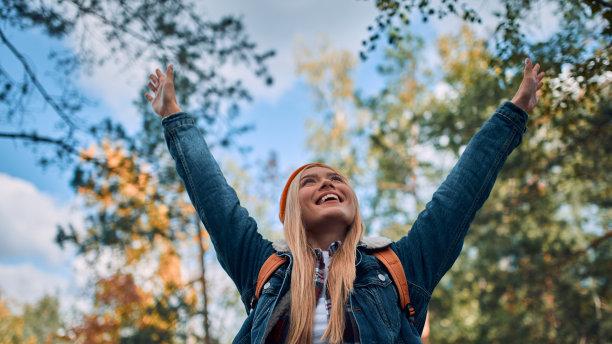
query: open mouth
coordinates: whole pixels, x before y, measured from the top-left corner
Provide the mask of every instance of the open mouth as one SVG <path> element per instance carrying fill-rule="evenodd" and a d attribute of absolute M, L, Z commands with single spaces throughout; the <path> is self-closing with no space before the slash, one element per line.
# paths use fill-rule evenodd
<path fill-rule="evenodd" d="M 334 193 L 328 193 L 323 195 L 317 200 L 316 204 L 319 205 L 326 203 L 338 202 L 338 203 L 343 201 L 340 197 L 340 196 Z"/>

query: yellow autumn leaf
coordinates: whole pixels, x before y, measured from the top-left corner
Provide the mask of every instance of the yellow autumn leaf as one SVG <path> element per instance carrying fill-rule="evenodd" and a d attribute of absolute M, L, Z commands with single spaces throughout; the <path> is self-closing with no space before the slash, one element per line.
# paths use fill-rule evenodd
<path fill-rule="evenodd" d="M 157 271 L 158 275 L 164 283 L 166 285 L 173 286 L 177 287 L 182 285 L 181 268 L 181 261 L 178 255 L 174 251 L 173 249 L 169 248 L 165 252 L 160 255 L 158 269 Z"/>
<path fill-rule="evenodd" d="M 86 161 L 89 160 L 93 159 L 96 154 L 96 146 L 92 144 L 86 149 L 81 150 L 80 155 L 81 159 L 86 160 Z"/>

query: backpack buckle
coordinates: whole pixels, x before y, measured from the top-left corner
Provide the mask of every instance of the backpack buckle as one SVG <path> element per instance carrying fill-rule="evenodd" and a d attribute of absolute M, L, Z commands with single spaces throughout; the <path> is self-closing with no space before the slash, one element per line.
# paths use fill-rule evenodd
<path fill-rule="evenodd" d="M 408 303 L 406 306 L 406 311 L 408 315 L 408 320 L 412 323 L 414 324 L 415 320 L 416 313 L 415 308 L 410 304 L 412 303 Z"/>
<path fill-rule="evenodd" d="M 250 301 L 249 306 L 249 312 L 246 314 L 250 314 L 250 312 L 254 310 L 257 303 L 257 300 L 255 296 L 253 296 Z"/>

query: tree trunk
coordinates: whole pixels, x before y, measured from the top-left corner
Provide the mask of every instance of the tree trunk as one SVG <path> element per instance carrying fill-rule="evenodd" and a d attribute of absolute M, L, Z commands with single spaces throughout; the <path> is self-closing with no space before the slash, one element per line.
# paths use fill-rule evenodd
<path fill-rule="evenodd" d="M 204 238 L 203 231 L 204 230 L 201 225 L 199 219 L 196 214 L 196 221 L 198 240 L 199 255 L 199 259 L 201 270 L 200 280 L 202 287 L 201 294 L 202 292 L 203 307 L 202 312 L 203 318 L 204 340 L 204 344 L 212 344 L 212 341 L 209 332 L 208 304 L 207 293 L 207 287 L 205 273 L 205 254 L 206 252 L 204 248 L 203 241 Z"/>

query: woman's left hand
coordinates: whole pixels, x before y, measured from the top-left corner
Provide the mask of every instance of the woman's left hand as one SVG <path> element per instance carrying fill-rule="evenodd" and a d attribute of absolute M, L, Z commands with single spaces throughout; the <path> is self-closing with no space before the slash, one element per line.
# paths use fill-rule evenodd
<path fill-rule="evenodd" d="M 511 102 L 519 107 L 529 114 L 536 106 L 538 99 L 538 91 L 541 87 L 543 83 L 542 80 L 544 76 L 544 72 L 538 73 L 540 68 L 539 63 L 534 66 L 529 58 L 526 58 L 523 73 L 523 79 L 516 94 L 513 98 Z"/>

